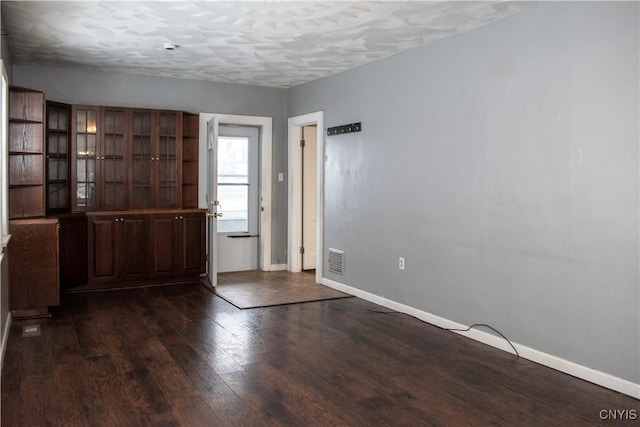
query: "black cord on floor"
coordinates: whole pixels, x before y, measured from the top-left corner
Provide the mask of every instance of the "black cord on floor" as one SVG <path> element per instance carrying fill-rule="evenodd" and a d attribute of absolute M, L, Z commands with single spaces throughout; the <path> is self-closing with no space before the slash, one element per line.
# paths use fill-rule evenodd
<path fill-rule="evenodd" d="M 394 311 L 388 311 L 369 309 L 365 309 L 366 312 L 381 314 L 404 314 L 413 317 L 418 320 L 424 323 L 427 323 L 440 329 L 443 330 L 455 332 L 466 332 L 470 330 L 475 327 L 485 327 L 490 329 L 502 337 L 510 345 L 518 359 L 520 358 L 519 353 L 515 347 L 507 337 L 499 331 L 491 326 L 487 324 L 481 323 L 477 323 L 470 325 L 467 329 L 448 328 L 444 328 L 424 321 L 414 316 L 405 313 Z"/>

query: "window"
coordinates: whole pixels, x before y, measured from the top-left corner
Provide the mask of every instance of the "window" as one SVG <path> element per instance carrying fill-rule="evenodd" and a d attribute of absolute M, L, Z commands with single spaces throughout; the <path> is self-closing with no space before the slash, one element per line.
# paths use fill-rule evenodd
<path fill-rule="evenodd" d="M 219 202 L 218 211 L 223 216 L 217 219 L 217 232 L 248 232 L 249 188 L 249 139 L 245 137 L 218 137 L 218 177 L 217 194 Z"/>

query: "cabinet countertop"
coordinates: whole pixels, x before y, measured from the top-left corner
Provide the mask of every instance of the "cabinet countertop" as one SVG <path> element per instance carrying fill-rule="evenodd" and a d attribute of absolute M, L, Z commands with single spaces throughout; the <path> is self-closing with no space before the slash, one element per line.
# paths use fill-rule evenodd
<path fill-rule="evenodd" d="M 86 212 L 86 216 L 102 216 L 125 215 L 137 215 L 160 214 L 180 214 L 201 213 L 205 213 L 206 209 L 193 208 L 195 209 L 145 209 L 135 210 L 113 211 L 92 211 Z"/>

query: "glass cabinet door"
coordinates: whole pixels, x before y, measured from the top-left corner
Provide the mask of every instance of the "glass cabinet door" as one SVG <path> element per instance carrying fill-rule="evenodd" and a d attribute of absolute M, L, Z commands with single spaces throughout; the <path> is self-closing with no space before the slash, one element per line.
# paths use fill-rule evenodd
<path fill-rule="evenodd" d="M 131 137 L 130 143 L 131 163 L 131 174 L 129 204 L 130 208 L 152 208 L 155 204 L 153 194 L 153 152 L 152 148 L 153 134 L 153 111 L 149 110 L 133 110 L 130 117 Z"/>
<path fill-rule="evenodd" d="M 79 210 L 88 210 L 97 208 L 99 199 L 98 194 L 99 188 L 97 184 L 98 132 L 99 107 L 92 107 L 74 106 L 72 113 L 74 119 L 73 140 L 74 147 L 73 158 L 74 163 L 72 188 L 74 207 Z"/>
<path fill-rule="evenodd" d="M 70 105 L 60 104 L 52 102 L 47 102 L 47 148 L 46 152 L 47 166 L 46 192 L 47 202 L 47 211 L 51 213 L 68 211 L 70 207 L 68 187 L 69 181 L 69 153 L 70 131 Z"/>
<path fill-rule="evenodd" d="M 126 173 L 125 139 L 126 129 L 126 109 L 103 108 L 102 115 L 102 127 L 103 131 L 101 145 L 101 153 L 99 162 L 101 181 L 102 208 L 109 209 L 122 209 L 126 207 L 125 189 L 127 180 Z"/>
<path fill-rule="evenodd" d="M 181 207 L 181 202 L 178 190 L 181 186 L 181 161 L 180 154 L 181 150 L 179 146 L 181 139 L 181 115 L 177 112 L 161 112 L 158 113 L 158 154 L 155 162 L 157 167 L 158 184 L 157 187 L 158 195 L 157 206 L 164 208 Z"/>

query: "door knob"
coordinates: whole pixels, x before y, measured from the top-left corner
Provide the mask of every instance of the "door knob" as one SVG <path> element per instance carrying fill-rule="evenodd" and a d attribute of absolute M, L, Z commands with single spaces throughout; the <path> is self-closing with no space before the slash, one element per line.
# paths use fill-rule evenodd
<path fill-rule="evenodd" d="M 206 215 L 209 217 L 217 218 L 219 217 L 223 217 L 223 213 L 207 213 Z"/>

